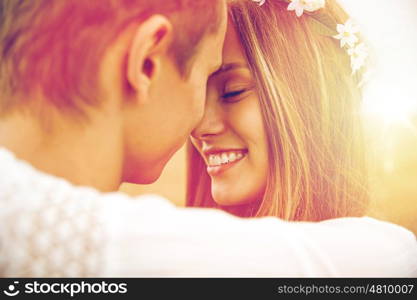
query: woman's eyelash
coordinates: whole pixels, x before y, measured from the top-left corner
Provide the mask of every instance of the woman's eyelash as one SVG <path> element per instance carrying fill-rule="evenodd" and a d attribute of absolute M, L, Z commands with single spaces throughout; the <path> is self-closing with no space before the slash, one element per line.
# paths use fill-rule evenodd
<path fill-rule="evenodd" d="M 245 89 L 241 89 L 243 90 L 238 90 L 226 93 L 222 95 L 222 98 L 226 98 L 225 99 L 234 97 L 239 95 L 246 91 Z"/>

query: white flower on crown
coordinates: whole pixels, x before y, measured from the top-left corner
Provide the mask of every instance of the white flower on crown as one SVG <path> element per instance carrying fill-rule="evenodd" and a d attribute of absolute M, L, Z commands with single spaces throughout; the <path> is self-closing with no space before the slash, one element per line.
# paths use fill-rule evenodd
<path fill-rule="evenodd" d="M 251 0 L 256 3 L 260 6 L 261 6 L 267 1 L 265 0 Z"/>
<path fill-rule="evenodd" d="M 348 53 L 351 58 L 351 66 L 353 73 L 352 71 L 353 74 L 363 66 L 367 57 L 368 57 L 368 50 L 364 43 L 361 43 L 356 46 L 349 49 L 348 48 Z"/>
<path fill-rule="evenodd" d="M 325 6 L 325 0 L 289 0 L 292 2 L 288 5 L 287 10 L 292 11 L 294 10 L 297 16 L 298 17 L 303 16 L 302 15 L 304 11 L 305 10 L 309 12 L 313 12 L 322 8 Z"/>
<path fill-rule="evenodd" d="M 357 26 L 353 24 L 352 20 L 349 19 L 345 24 L 337 24 L 336 31 L 337 29 L 338 34 L 333 37 L 340 40 L 340 44 L 342 48 L 346 45 L 348 45 L 351 49 L 358 42 L 358 38 L 356 35 L 357 31 L 358 33 L 358 28 Z"/>

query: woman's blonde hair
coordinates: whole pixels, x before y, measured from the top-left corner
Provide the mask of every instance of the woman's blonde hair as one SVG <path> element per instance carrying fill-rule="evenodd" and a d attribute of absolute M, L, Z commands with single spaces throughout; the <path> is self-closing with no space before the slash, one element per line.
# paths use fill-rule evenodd
<path fill-rule="evenodd" d="M 259 100 L 268 140 L 269 158 L 269 168 L 266 188 L 263 198 L 259 202 L 237 207 L 221 207 L 241 217 L 276 216 L 286 220 L 304 220 L 313 221 L 346 216 L 359 216 L 364 214 L 368 201 L 366 164 L 360 114 L 361 94 L 359 83 L 361 72 L 352 75 L 350 59 L 345 50 L 340 48 L 339 42 L 331 37 L 325 36 L 313 28 L 311 18 L 307 15 L 297 18 L 293 12 L 287 11 L 287 2 L 269 0 L 261 7 L 249 1 L 238 1 L 229 5 L 229 14 L 237 31 L 258 90 Z M 188 152 L 189 158 L 187 192 L 187 206 L 210 207 L 219 207 L 212 198 L 210 191 L 211 183 L 204 162 L 194 147 L 190 143 Z M 328 0 L 324 9 L 338 23 L 345 23 L 349 16 L 336 2 Z"/>

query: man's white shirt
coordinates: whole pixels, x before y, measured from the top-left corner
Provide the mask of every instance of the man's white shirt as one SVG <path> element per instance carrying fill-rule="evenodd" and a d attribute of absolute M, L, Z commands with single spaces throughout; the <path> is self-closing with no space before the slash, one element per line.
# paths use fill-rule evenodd
<path fill-rule="evenodd" d="M 0 277 L 119 277 L 158 277 L 162 276 L 185 277 L 417 277 L 417 242 L 413 233 L 400 226 L 366 217 L 360 218 L 342 218 L 319 222 L 288 222 L 272 217 L 253 219 L 241 219 L 215 209 L 179 208 L 159 196 L 151 195 L 133 198 L 121 193 L 101 193 L 92 188 L 75 186 L 63 179 L 42 173 L 26 163 L 17 159 L 6 149 L 0 148 Z"/>

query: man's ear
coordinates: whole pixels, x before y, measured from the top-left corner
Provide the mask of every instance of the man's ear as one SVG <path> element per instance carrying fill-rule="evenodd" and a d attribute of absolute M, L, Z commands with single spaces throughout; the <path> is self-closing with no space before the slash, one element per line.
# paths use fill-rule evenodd
<path fill-rule="evenodd" d="M 128 54 L 127 73 L 128 82 L 139 95 L 139 99 L 146 102 L 146 95 L 149 91 L 152 80 L 157 72 L 159 72 L 161 68 L 161 59 L 167 52 L 171 43 L 172 37 L 172 24 L 165 16 L 159 15 L 154 15 L 137 26 Z"/>

